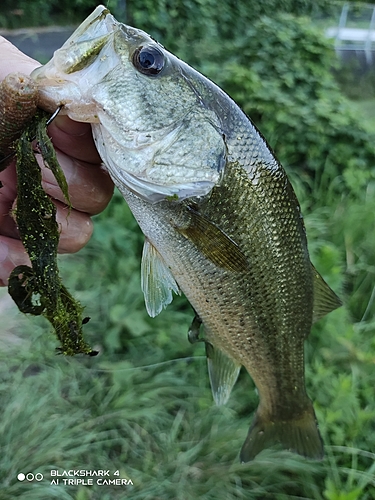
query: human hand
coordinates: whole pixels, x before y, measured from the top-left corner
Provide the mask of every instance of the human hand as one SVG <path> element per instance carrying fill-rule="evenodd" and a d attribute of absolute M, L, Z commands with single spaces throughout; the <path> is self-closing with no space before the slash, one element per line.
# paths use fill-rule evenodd
<path fill-rule="evenodd" d="M 113 184 L 109 176 L 101 167 L 101 160 L 93 142 L 90 124 L 74 122 L 67 117 L 58 115 L 48 128 L 48 133 L 53 142 L 58 160 L 65 174 L 68 185 L 70 198 L 73 208 L 69 214 L 64 197 L 51 171 L 41 165 L 43 187 L 56 206 L 57 210 L 56 218 L 61 231 L 58 249 L 59 253 L 72 253 L 81 249 L 90 239 L 93 229 L 92 221 L 90 216 L 101 212 L 107 205 L 113 193 Z M 0 174 L 0 180 L 4 186 L 0 190 L 0 286 L 7 286 L 8 277 L 15 267 L 22 264 L 31 265 L 20 239 L 16 224 L 11 213 L 17 199 L 15 160 Z M 0 37 L 0 82 L 10 73 L 19 72 L 28 75 L 40 64 L 21 52 L 4 38 Z"/>

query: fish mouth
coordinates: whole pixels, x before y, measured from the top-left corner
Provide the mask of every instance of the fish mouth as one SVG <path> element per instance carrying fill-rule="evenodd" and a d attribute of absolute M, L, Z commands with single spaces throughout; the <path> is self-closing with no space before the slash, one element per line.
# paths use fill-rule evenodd
<path fill-rule="evenodd" d="M 63 85 L 74 81 L 78 72 L 80 80 L 84 76 L 85 70 L 87 70 L 99 55 L 102 61 L 113 59 L 113 49 L 111 49 L 112 58 L 108 58 L 105 48 L 109 45 L 113 45 L 113 35 L 121 29 L 121 24 L 110 13 L 103 5 L 97 7 L 94 11 L 72 34 L 59 49 L 55 51 L 52 59 L 44 65 L 34 70 L 31 75 L 34 80 L 42 86 L 49 85 Z M 100 72 L 102 77 L 104 71 L 108 72 L 111 66 L 107 61 Z M 118 60 L 111 65 L 114 66 Z"/>

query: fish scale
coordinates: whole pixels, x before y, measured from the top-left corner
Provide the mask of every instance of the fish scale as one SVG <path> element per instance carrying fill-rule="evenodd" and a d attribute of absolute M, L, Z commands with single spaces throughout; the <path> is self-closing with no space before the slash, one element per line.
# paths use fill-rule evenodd
<path fill-rule="evenodd" d="M 323 457 L 323 448 L 312 404 L 306 393 L 304 378 L 304 343 L 313 323 L 342 303 L 311 264 L 300 206 L 285 172 L 265 140 L 248 118 L 228 96 L 212 82 L 167 51 L 144 32 L 117 22 L 105 7 L 99 6 L 85 21 L 45 66 L 34 71 L 32 75 L 38 85 L 40 103 L 47 109 L 58 106 L 73 119 L 92 123 L 93 135 L 99 152 L 109 172 L 137 220 L 145 236 L 141 275 L 141 283 L 147 310 L 154 317 L 172 301 L 173 293 L 182 290 L 197 313 L 187 334 L 190 341 L 200 340 L 200 327 L 203 322 L 209 375 L 214 398 L 217 404 L 224 404 L 229 397 L 242 365 L 246 368 L 258 388 L 259 404 L 240 455 L 242 461 L 250 461 L 264 448 L 276 445 L 316 460 Z"/>
<path fill-rule="evenodd" d="M 190 223 L 181 216 L 182 208 L 177 204 L 165 203 L 161 214 L 161 205 L 154 206 L 124 194 L 133 213 L 151 241 L 164 257 L 183 292 L 202 319 L 207 333 L 207 338 L 245 365 L 260 391 L 268 391 L 271 378 L 283 381 L 283 385 L 288 385 L 287 381 L 292 373 L 293 386 L 295 377 L 303 373 L 303 356 L 299 356 L 299 363 L 288 363 L 289 353 L 295 350 L 295 337 L 299 335 L 303 339 L 311 325 L 311 315 L 303 314 L 303 330 L 294 322 L 295 315 L 301 313 L 304 307 L 297 302 L 307 302 L 297 295 L 306 295 L 306 284 L 300 284 L 301 291 L 295 290 L 295 299 L 290 297 L 289 302 L 294 299 L 296 311 L 291 313 L 280 305 L 280 275 L 287 280 L 284 268 L 288 265 L 280 263 L 276 273 L 276 279 L 272 280 L 275 270 L 270 267 L 270 261 L 264 257 L 264 246 L 259 246 L 257 236 L 250 249 L 243 250 L 249 257 L 249 270 L 247 274 L 230 272 L 216 267 L 208 259 L 204 259 L 194 245 L 183 238 L 174 227 Z M 246 240 L 249 247 L 244 221 L 250 219 L 249 227 L 252 227 L 250 206 L 254 203 L 252 198 L 249 203 L 244 203 L 242 194 L 237 201 L 229 192 L 223 195 L 222 190 L 226 189 L 225 178 L 221 187 L 217 188 L 208 201 L 202 204 L 201 211 L 236 241 Z M 252 337 L 257 339 L 256 352 L 251 341 L 244 342 L 248 331 L 254 332 Z M 239 184 L 231 182 L 227 189 L 239 192 L 244 188 Z M 233 231 L 227 212 L 232 213 L 231 220 L 241 221 Z M 216 306 L 207 310 L 205 306 L 205 296 Z M 285 395 L 280 394 L 289 412 L 290 403 Z M 227 166 L 227 179 L 232 182 L 234 177 Z M 310 279 L 310 302 L 312 302 L 312 277 L 309 269 Z M 306 268 L 305 252 L 302 252 L 302 267 Z M 266 381 L 259 375 L 259 371 L 266 372 Z M 271 253 L 275 250 L 275 244 L 267 246 Z M 290 253 L 285 247 L 284 252 L 288 262 Z M 294 274 L 288 273 L 291 277 L 293 286 L 296 279 Z M 243 354 L 244 350 L 250 359 L 245 362 Z M 280 351 L 280 364 L 274 357 Z M 279 325 L 284 322 L 288 325 L 282 330 Z M 269 363 L 268 369 L 264 370 L 264 362 Z M 239 325 L 241 317 L 244 322 L 244 327 Z M 280 315 L 274 314 L 277 309 L 281 311 Z M 275 329 L 279 330 L 279 334 L 275 337 Z M 220 204 L 216 203 L 216 198 L 220 198 Z M 261 183 L 257 185 L 263 192 Z M 292 316 L 292 324 L 287 319 Z M 237 300 L 237 307 L 232 306 Z M 233 211 L 237 215 L 233 219 Z"/>
<path fill-rule="evenodd" d="M 268 420 L 288 422 L 290 426 L 302 415 L 308 414 L 316 445 L 315 456 L 321 453 L 320 437 L 316 429 L 314 412 L 305 391 L 304 374 L 303 340 L 311 329 L 313 291 L 311 270 L 304 241 L 304 231 L 298 207 L 286 201 L 284 205 L 285 211 L 280 215 L 279 203 L 277 218 L 272 205 L 266 201 L 278 191 L 280 198 L 290 189 L 275 188 L 267 180 L 269 176 L 259 176 L 256 184 L 251 187 L 258 191 L 256 198 L 243 186 L 249 183 L 249 177 L 242 167 L 236 167 L 241 172 L 239 176 L 233 175 L 228 164 L 226 174 L 220 187 L 214 189 L 208 200 L 204 200 L 199 208 L 200 212 L 237 242 L 249 260 L 248 273 L 235 273 L 216 267 L 208 258 L 204 258 L 193 243 L 185 239 L 175 228 L 190 224 L 188 216 L 179 204 L 167 203 L 152 205 L 121 189 L 141 228 L 166 261 L 179 286 L 201 318 L 205 327 L 207 340 L 237 362 L 244 365 L 256 384 L 260 399 L 259 411 L 263 412 Z M 243 460 L 252 459 L 252 453 L 243 451 Z M 280 218 L 285 222 L 282 226 L 274 221 Z M 281 184 L 285 187 L 284 176 L 280 176 Z M 294 237 L 290 235 L 290 225 L 294 230 Z M 276 257 L 277 267 L 272 264 L 275 260 L 270 254 Z M 285 290 L 291 290 L 285 298 Z M 259 199 L 264 201 L 264 210 Z M 292 265 L 295 272 L 289 272 Z M 299 255 L 294 251 L 299 247 Z"/>

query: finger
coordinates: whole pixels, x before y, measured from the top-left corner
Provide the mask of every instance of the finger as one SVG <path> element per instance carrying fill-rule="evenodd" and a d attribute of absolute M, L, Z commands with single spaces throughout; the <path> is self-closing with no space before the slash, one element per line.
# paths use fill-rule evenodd
<path fill-rule="evenodd" d="M 52 140 L 55 147 L 70 156 L 79 160 L 82 160 L 88 163 L 98 164 L 102 161 L 96 149 L 92 135 L 91 126 L 90 124 L 73 121 L 68 117 L 64 115 L 58 115 L 52 122 L 47 130 Z"/>
<path fill-rule="evenodd" d="M 69 191 L 73 207 L 77 209 L 92 215 L 100 212 L 108 205 L 113 193 L 113 183 L 108 174 L 102 167 L 100 163 L 95 165 L 82 161 L 76 160 L 58 151 L 57 152 L 58 160 L 64 171 L 69 187 Z M 10 210 L 16 196 L 16 173 L 15 162 L 12 162 L 4 171 L 0 172 L 0 181 L 4 185 L 0 190 L 0 233 L 10 236 L 14 236 L 14 232 L 2 232 L 3 225 L 12 226 L 8 216 Z M 52 172 L 48 168 L 44 167 L 41 155 L 36 155 L 42 170 L 43 186 L 48 194 L 52 197 L 64 202 L 66 201 L 62 193 Z"/>
<path fill-rule="evenodd" d="M 0 172 L 0 181 L 3 186 L 0 190 L 0 234 L 12 238 L 19 239 L 18 232 L 14 220 L 11 215 L 12 208 L 16 194 L 16 173 L 15 162 L 12 162 L 4 171 Z"/>
<path fill-rule="evenodd" d="M 6 169 L 0 172 L 0 181 L 2 185 L 0 189 L 0 217 L 12 204 L 17 192 L 16 189 L 17 177 L 15 160 L 6 167 Z"/>
<path fill-rule="evenodd" d="M 87 214 L 73 210 L 69 213 L 66 206 L 56 201 L 57 211 L 56 218 L 60 232 L 60 237 L 58 249 L 58 253 L 73 253 L 79 251 L 82 247 L 86 245 L 92 234 L 93 228 L 92 222 L 90 218 Z M 9 276 L 13 269 L 19 265 L 31 265 L 29 258 L 20 240 L 4 236 L 0 236 L 0 286 L 7 286 Z"/>
<path fill-rule="evenodd" d="M 78 251 L 87 244 L 92 234 L 93 226 L 91 219 L 87 214 L 73 210 L 70 213 L 66 206 L 56 201 L 57 210 L 56 219 L 59 227 L 60 235 L 58 250 L 59 253 L 73 253 Z M 7 286 L 9 276 L 13 269 L 19 265 L 31 265 L 27 254 L 20 240 L 4 236 L 0 236 L 0 286 Z"/>
<path fill-rule="evenodd" d="M 111 198 L 113 191 L 113 185 L 107 173 L 101 170 L 99 166 L 79 164 L 70 159 L 65 157 L 61 162 L 70 179 L 71 184 L 69 187 L 72 203 L 77 207 L 77 210 L 84 212 L 82 216 L 75 214 L 76 210 L 71 210 L 71 226 L 79 221 L 86 221 L 90 214 L 98 213 L 103 210 Z M 14 162 L 0 175 L 3 186 L 0 190 L 0 234 L 13 238 L 19 239 L 19 235 L 14 218 L 13 212 L 16 207 L 15 201 L 16 197 L 16 172 Z M 53 198 L 57 198 L 64 202 L 64 198 L 51 171 L 43 166 L 42 173 L 44 179 L 43 185 L 49 195 Z M 65 203 L 56 203 L 59 207 L 62 214 L 61 219 L 65 218 L 67 209 Z M 81 235 L 78 234 L 78 247 L 81 248 L 80 235 L 85 241 L 87 232 L 85 229 Z M 64 244 L 63 248 L 75 247 L 73 245 L 68 245 Z"/>
<path fill-rule="evenodd" d="M 59 227 L 60 237 L 58 248 L 58 253 L 73 253 L 78 251 L 86 245 L 92 235 L 93 229 L 93 224 L 89 215 L 85 213 L 75 210 L 69 211 L 68 207 L 62 203 L 54 200 L 54 204 L 57 206 L 56 219 Z"/>
<path fill-rule="evenodd" d="M 59 151 L 56 151 L 58 161 L 64 172 L 68 186 L 69 194 L 72 205 L 75 209 L 93 215 L 102 211 L 108 205 L 113 193 L 113 183 L 108 174 L 100 165 L 93 165 L 84 161 L 76 160 Z M 38 161 L 42 169 L 42 185 L 47 194 L 53 198 L 66 203 L 65 198 L 59 187 L 51 170 L 43 166 L 43 159 L 38 154 Z"/>
<path fill-rule="evenodd" d="M 72 253 L 76 252 L 86 245 L 92 235 L 93 225 L 91 218 L 87 213 L 81 212 L 73 209 L 69 211 L 68 207 L 64 204 L 56 200 L 52 200 L 57 209 L 56 216 L 60 238 L 58 248 L 58 253 Z M 1 218 L 1 235 L 7 237 L 12 240 L 20 240 L 19 232 L 12 212 L 16 209 L 16 201 L 14 203 L 10 213 Z"/>
<path fill-rule="evenodd" d="M 7 286 L 9 276 L 13 269 L 19 265 L 30 265 L 30 261 L 24 248 L 20 240 L 9 238 L 4 236 L 0 236 L 0 286 Z"/>
<path fill-rule="evenodd" d="M 17 228 L 17 226 L 13 216 L 12 217 L 11 212 L 10 212 L 6 214 L 4 214 L 1 218 L 1 223 L 0 234 L 11 238 L 20 239 L 19 232 Z"/>

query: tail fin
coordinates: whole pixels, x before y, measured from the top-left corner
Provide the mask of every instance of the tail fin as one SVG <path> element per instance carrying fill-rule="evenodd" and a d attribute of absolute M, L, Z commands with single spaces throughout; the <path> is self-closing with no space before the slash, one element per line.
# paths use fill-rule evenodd
<path fill-rule="evenodd" d="M 306 411 L 300 416 L 294 419 L 286 420 L 273 421 L 260 415 L 258 410 L 249 431 L 245 442 L 241 450 L 240 456 L 241 462 L 247 462 L 252 460 L 261 451 L 266 448 L 279 444 L 285 449 L 296 453 L 311 459 L 320 460 L 324 457 L 323 444 L 318 428 L 314 410 L 311 403 Z"/>

